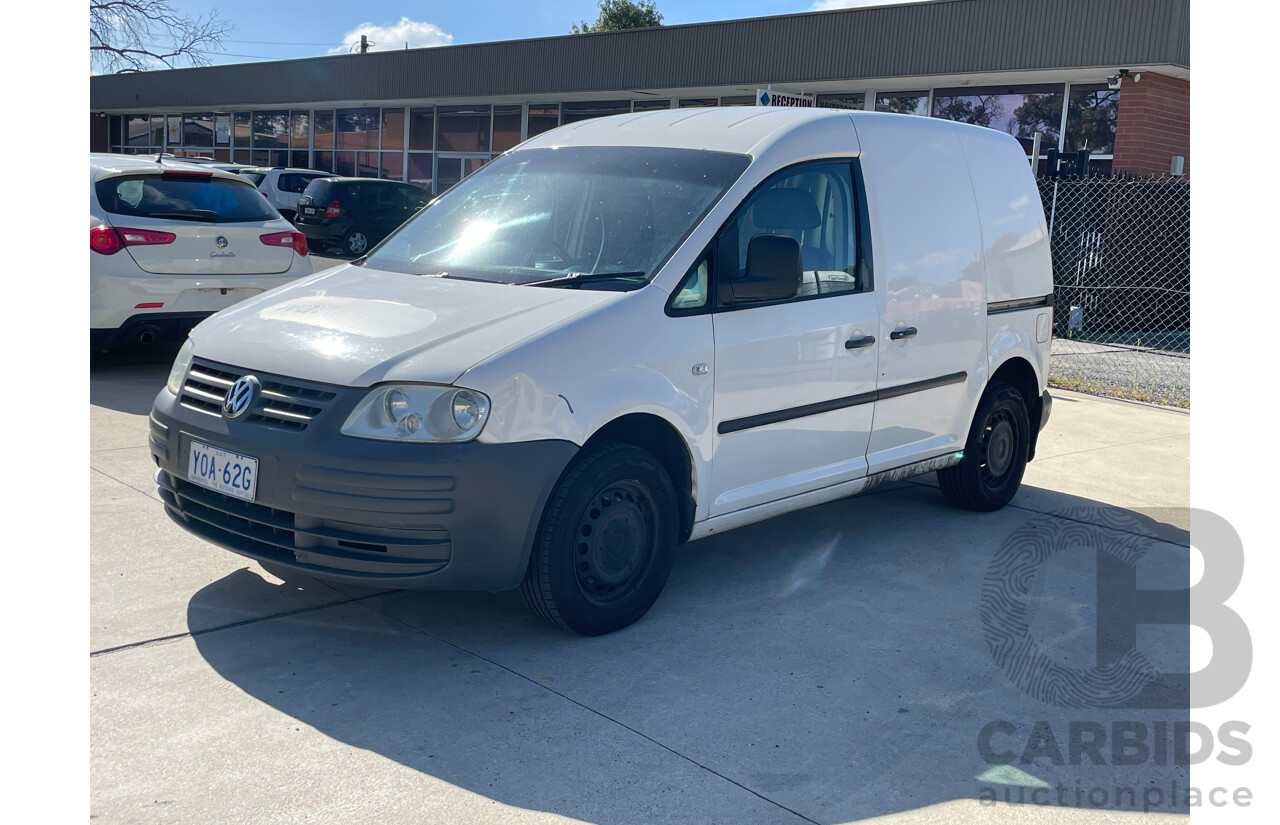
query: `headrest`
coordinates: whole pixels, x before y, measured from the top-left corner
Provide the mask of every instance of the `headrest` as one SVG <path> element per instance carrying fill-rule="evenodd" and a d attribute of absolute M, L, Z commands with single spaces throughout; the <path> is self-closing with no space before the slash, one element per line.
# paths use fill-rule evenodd
<path fill-rule="evenodd" d="M 805 230 L 817 227 L 821 222 L 821 216 L 811 196 L 804 189 L 767 189 L 757 197 L 752 207 L 752 220 L 758 228 L 772 231 Z"/>

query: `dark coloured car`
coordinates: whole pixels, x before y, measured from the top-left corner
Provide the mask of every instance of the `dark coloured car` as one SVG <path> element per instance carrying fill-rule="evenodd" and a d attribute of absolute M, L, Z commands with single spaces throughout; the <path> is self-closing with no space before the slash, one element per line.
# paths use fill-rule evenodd
<path fill-rule="evenodd" d="M 354 256 L 362 255 L 397 228 L 431 200 L 430 193 L 419 187 L 392 181 L 367 178 L 328 178 L 311 181 L 299 200 L 295 225 L 318 250 L 328 246 L 341 246 L 344 253 Z"/>

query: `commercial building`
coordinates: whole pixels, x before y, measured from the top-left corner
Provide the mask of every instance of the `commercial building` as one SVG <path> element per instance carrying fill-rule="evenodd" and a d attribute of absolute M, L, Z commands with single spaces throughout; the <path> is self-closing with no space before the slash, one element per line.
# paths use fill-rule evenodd
<path fill-rule="evenodd" d="M 409 181 L 440 192 L 526 138 L 563 124 L 605 115 L 683 107 L 759 105 L 760 90 L 798 97 L 800 103 L 948 118 L 994 127 L 1018 137 L 1029 153 L 1039 133 L 1042 168 L 1050 148 L 1069 155 L 1088 149 L 1091 171 L 1147 175 L 1189 173 L 1189 0 L 942 0 L 938 1 L 582 35 L 91 77 L 91 150 L 130 153 L 170 152 L 259 165 L 286 165 Z"/>

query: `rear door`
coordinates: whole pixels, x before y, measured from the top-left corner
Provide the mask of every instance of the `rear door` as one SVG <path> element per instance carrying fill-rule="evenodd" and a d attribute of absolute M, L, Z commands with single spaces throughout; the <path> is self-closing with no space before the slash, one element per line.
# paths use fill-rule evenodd
<path fill-rule="evenodd" d="M 747 200 L 716 246 L 718 282 L 745 272 L 746 251 L 751 238 L 759 234 L 787 235 L 799 241 L 803 258 L 803 285 L 797 298 L 764 306 L 722 306 L 715 315 L 714 413 L 716 424 L 710 515 L 714 516 L 863 477 L 866 473 L 866 450 L 872 426 L 877 374 L 878 307 L 867 269 L 862 264 L 850 160 L 810 163 L 779 172 Z"/>
<path fill-rule="evenodd" d="M 125 237 L 126 249 L 142 270 L 157 274 L 205 274 L 209 275 L 274 274 L 289 270 L 294 253 L 291 246 L 270 246 L 261 242 L 261 236 L 279 230 L 279 215 L 252 185 L 236 179 L 199 172 L 160 171 L 144 174 L 131 173 L 106 177 L 95 184 L 97 195 L 111 224 Z"/>

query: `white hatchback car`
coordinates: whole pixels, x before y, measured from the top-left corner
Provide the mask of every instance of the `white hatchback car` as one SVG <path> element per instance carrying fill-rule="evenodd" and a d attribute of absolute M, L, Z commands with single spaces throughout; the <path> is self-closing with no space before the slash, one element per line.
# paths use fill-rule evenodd
<path fill-rule="evenodd" d="M 308 169 L 275 167 L 273 168 L 245 168 L 238 173 L 248 179 L 261 191 L 264 197 L 288 220 L 293 221 L 296 216 L 300 197 L 310 183 L 317 178 L 333 178 L 334 174 Z"/>
<path fill-rule="evenodd" d="M 218 310 L 312 272 L 306 241 L 248 182 L 231 173 L 161 157 L 90 154 L 90 340 L 95 350 L 132 343 L 148 344 L 164 340 L 181 340 L 194 325 Z"/>

